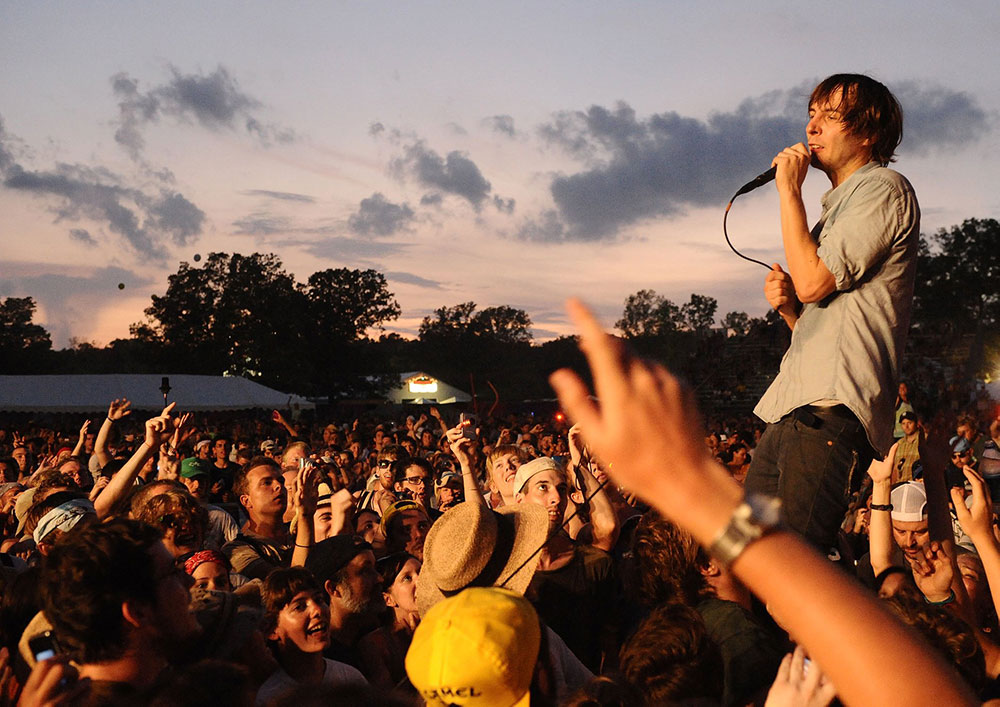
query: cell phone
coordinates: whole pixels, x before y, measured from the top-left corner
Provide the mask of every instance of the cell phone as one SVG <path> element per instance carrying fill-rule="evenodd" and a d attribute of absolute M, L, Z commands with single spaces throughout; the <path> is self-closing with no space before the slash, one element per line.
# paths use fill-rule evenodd
<path fill-rule="evenodd" d="M 46 631 L 29 639 L 28 645 L 36 662 L 41 662 L 55 656 L 57 651 L 54 637 L 52 631 Z"/>
<path fill-rule="evenodd" d="M 475 415 L 463 413 L 460 414 L 460 424 L 463 429 L 463 438 L 472 441 L 477 440 L 476 423 Z"/>

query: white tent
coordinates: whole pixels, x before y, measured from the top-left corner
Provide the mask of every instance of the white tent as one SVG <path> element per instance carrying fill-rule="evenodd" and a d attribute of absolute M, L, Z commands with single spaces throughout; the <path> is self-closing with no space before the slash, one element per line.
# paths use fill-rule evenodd
<path fill-rule="evenodd" d="M 400 374 L 400 385 L 388 392 L 387 397 L 390 401 L 396 404 L 446 404 L 462 402 L 469 402 L 473 399 L 469 394 L 421 371 L 414 371 Z"/>
<path fill-rule="evenodd" d="M 277 391 L 241 377 L 174 374 L 108 374 L 104 375 L 50 375 L 0 376 L 0 412 L 93 412 L 106 411 L 110 402 L 118 398 L 128 398 L 134 409 L 159 410 L 163 407 L 163 394 L 160 389 L 165 376 L 169 383 L 168 402 L 177 402 L 178 409 L 184 411 L 235 410 L 256 408 L 273 409 L 313 409 L 315 405 L 302 397 Z"/>

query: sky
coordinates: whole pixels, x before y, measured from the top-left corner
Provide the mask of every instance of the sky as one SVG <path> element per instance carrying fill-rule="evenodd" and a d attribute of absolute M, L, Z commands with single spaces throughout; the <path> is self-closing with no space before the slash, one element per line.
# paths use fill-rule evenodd
<path fill-rule="evenodd" d="M 738 187 L 765 169 L 780 149 L 803 139 L 809 91 L 832 72 L 864 72 L 888 84 L 905 108 L 905 130 L 895 166 L 917 189 L 924 233 L 1000 212 L 997 117 L 1000 112 L 1000 2 L 973 0 L 954 6 L 915 0 L 873 3 L 729 2 L 268 2 L 0 2 L 0 296 L 32 296 L 57 349 L 75 339 L 103 345 L 125 336 L 182 261 L 195 265 L 210 252 L 274 252 L 299 281 L 324 268 L 373 268 L 385 274 L 403 314 L 386 328 L 411 337 L 433 309 L 472 300 L 482 307 L 507 304 L 528 311 L 537 341 L 572 332 L 562 306 L 567 296 L 582 295 L 611 326 L 629 294 L 649 288 L 680 304 L 695 292 L 717 298 L 719 318 L 730 311 L 764 314 L 763 268 L 738 259 L 724 244 L 721 225 L 724 206 Z M 729 234 L 738 247 L 760 260 L 782 262 L 776 193 L 771 185 L 738 199 L 729 216 Z M 815 221 L 828 180 L 813 169 L 804 184 L 808 216 Z"/>

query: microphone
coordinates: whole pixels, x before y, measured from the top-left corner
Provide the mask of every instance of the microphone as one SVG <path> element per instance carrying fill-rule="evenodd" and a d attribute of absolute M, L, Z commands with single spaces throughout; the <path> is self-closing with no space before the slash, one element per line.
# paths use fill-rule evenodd
<path fill-rule="evenodd" d="M 732 199 L 749 192 L 775 179 L 776 173 L 776 167 L 772 167 L 756 177 L 741 187 L 734 195 Z"/>

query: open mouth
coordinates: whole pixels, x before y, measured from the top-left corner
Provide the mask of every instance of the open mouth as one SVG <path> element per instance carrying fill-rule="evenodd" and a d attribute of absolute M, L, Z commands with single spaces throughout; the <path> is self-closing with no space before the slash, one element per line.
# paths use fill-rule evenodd
<path fill-rule="evenodd" d="M 306 635 L 311 637 L 317 635 L 322 635 L 326 633 L 328 629 L 328 625 L 324 623 L 319 623 L 307 628 Z"/>

